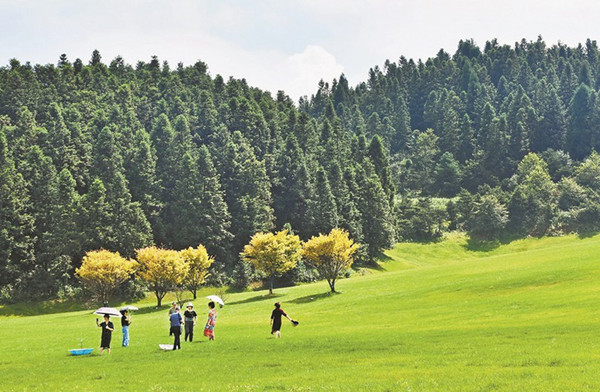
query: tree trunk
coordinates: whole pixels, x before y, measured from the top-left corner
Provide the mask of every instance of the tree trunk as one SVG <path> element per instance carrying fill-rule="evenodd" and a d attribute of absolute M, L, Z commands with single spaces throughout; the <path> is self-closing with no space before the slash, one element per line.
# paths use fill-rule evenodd
<path fill-rule="evenodd" d="M 335 292 L 335 279 L 328 279 L 328 283 L 330 287 L 331 291 L 331 292 Z"/>
<path fill-rule="evenodd" d="M 197 296 L 197 291 L 195 288 L 192 292 L 193 296 L 193 299 L 196 300 Z"/>
<path fill-rule="evenodd" d="M 273 281 L 272 277 L 269 281 L 270 285 L 269 290 L 269 295 L 272 295 L 273 293 Z"/>
<path fill-rule="evenodd" d="M 160 308 L 161 306 L 162 301 L 162 297 L 158 294 L 160 293 L 155 292 L 155 293 L 157 300 L 157 307 Z"/>

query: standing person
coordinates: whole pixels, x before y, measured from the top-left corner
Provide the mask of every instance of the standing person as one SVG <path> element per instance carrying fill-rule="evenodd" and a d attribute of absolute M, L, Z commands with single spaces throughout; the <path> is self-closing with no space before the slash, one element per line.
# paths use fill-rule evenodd
<path fill-rule="evenodd" d="M 176 313 L 177 304 L 176 302 L 172 302 L 172 306 L 169 310 L 168 314 L 169 316 L 169 321 L 172 314 Z M 173 333 L 170 325 L 169 330 L 169 336 L 172 336 Z"/>
<path fill-rule="evenodd" d="M 175 313 L 171 314 L 170 318 L 171 328 L 171 332 L 174 336 L 173 350 L 176 350 L 177 348 L 181 349 L 180 338 L 181 333 L 182 317 L 180 313 L 180 309 L 177 305 Z"/>
<path fill-rule="evenodd" d="M 110 346 L 112 335 L 112 331 L 114 331 L 114 327 L 113 323 L 109 321 L 110 317 L 107 313 L 104 316 L 104 322 L 99 324 L 97 318 L 96 321 L 97 326 L 102 328 L 101 342 L 100 347 L 100 354 L 102 354 L 105 348 L 109 355 L 111 351 Z"/>
<path fill-rule="evenodd" d="M 293 323 L 296 324 L 296 322 L 290 318 L 282 308 L 279 302 L 274 303 L 275 308 L 272 312 L 270 321 L 271 327 L 271 334 L 275 334 L 276 338 L 280 338 L 281 336 L 280 330 L 282 325 L 282 316 L 284 316 Z"/>
<path fill-rule="evenodd" d="M 121 321 L 123 337 L 122 344 L 123 347 L 128 347 L 129 345 L 129 327 L 131 324 L 131 318 L 128 310 L 122 310 L 121 313 L 122 314 Z"/>
<path fill-rule="evenodd" d="M 214 329 L 216 322 L 216 316 L 215 303 L 211 301 L 211 302 L 208 303 L 209 310 L 207 322 L 205 326 L 204 332 L 204 336 L 207 336 L 210 340 L 214 341 L 215 339 L 214 333 Z"/>
<path fill-rule="evenodd" d="M 184 312 L 185 330 L 185 336 L 184 341 L 187 341 L 188 336 L 191 343 L 193 339 L 193 330 L 196 323 L 197 317 L 197 313 L 193 309 L 193 305 L 191 302 L 186 305 L 186 311 Z"/>

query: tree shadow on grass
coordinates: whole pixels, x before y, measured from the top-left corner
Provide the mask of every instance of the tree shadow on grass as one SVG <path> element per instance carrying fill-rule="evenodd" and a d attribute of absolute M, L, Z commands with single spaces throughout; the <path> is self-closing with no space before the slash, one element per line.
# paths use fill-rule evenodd
<path fill-rule="evenodd" d="M 597 231 L 591 230 L 587 230 L 578 233 L 577 236 L 580 239 L 584 239 L 593 237 L 599 234 L 599 232 Z"/>
<path fill-rule="evenodd" d="M 278 297 L 280 297 L 284 294 L 277 294 L 275 293 L 271 295 L 267 294 L 268 295 L 260 295 L 248 298 L 243 300 L 230 302 L 227 304 L 231 305 L 238 304 L 242 304 L 256 302 L 266 300 L 274 299 Z"/>
<path fill-rule="evenodd" d="M 36 316 L 46 314 L 52 314 L 88 310 L 93 311 L 89 304 L 86 304 L 82 302 L 50 300 L 49 301 L 35 302 L 21 302 L 13 304 L 7 304 L 0 307 L 0 316 Z"/>
<path fill-rule="evenodd" d="M 467 242 L 464 246 L 467 250 L 477 252 L 489 252 L 498 248 L 502 243 L 498 240 L 485 240 L 469 238 Z"/>
<path fill-rule="evenodd" d="M 512 235 L 506 235 L 496 239 L 488 240 L 474 238 L 470 237 L 465 245 L 463 245 L 466 250 L 477 252 L 488 252 L 492 251 L 496 249 L 502 245 L 506 245 L 516 240 L 523 238 L 523 237 L 516 234 Z"/>
<path fill-rule="evenodd" d="M 342 293 L 336 292 L 324 292 L 326 293 L 315 294 L 297 298 L 287 302 L 297 304 L 302 304 L 314 302 L 323 299 L 332 297 L 340 294 Z"/>
<path fill-rule="evenodd" d="M 169 305 L 171 304 L 167 305 L 163 305 L 159 308 L 158 309 L 155 305 L 151 305 L 139 308 L 140 309 L 131 313 L 135 315 L 144 314 L 150 314 L 160 312 L 165 312 L 165 315 L 171 306 Z"/>
<path fill-rule="evenodd" d="M 389 262 L 395 260 L 389 256 L 382 252 L 380 252 L 375 256 L 375 260 L 372 262 L 367 261 L 357 262 L 353 264 L 351 268 L 355 271 L 358 271 L 362 269 L 374 270 L 382 272 L 386 270 L 380 263 L 384 263 Z"/>
<path fill-rule="evenodd" d="M 163 311 L 166 312 L 171 308 L 171 303 L 176 302 L 181 308 L 182 314 L 185 310 L 186 306 L 190 301 L 194 306 L 194 310 L 198 309 L 196 305 L 201 298 L 197 296 L 196 300 L 189 298 L 184 298 L 179 302 L 175 301 L 171 301 L 163 302 L 160 308 L 158 308 L 154 305 L 150 305 L 138 308 L 140 309 L 136 311 L 135 310 L 134 314 L 149 314 Z M 207 298 L 205 304 L 208 304 L 209 300 Z"/>

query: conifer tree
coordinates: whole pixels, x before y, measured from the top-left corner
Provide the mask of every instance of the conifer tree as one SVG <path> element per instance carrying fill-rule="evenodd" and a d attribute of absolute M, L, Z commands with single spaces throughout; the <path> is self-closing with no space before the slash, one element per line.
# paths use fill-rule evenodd
<path fill-rule="evenodd" d="M 538 103 L 539 107 L 538 111 L 539 119 L 531 135 L 531 150 L 534 152 L 542 152 L 548 149 L 563 150 L 565 146 L 566 128 L 566 120 L 564 116 L 565 110 L 563 105 L 554 87 L 543 79 L 539 85 L 536 99 Z"/>
<path fill-rule="evenodd" d="M 189 152 L 184 155 L 180 167 L 181 173 L 176 181 L 173 193 L 173 201 L 170 207 L 172 219 L 169 232 L 169 242 L 176 249 L 186 248 L 198 243 L 206 244 L 207 249 L 210 254 L 215 256 L 216 260 L 222 263 L 230 260 L 231 256 L 230 252 L 232 236 L 230 231 L 231 219 L 220 182 L 219 176 L 212 162 L 211 156 L 207 147 L 202 145 L 197 154 Z"/>
<path fill-rule="evenodd" d="M 299 232 L 301 236 L 307 236 L 312 231 L 313 223 L 310 219 L 310 205 L 312 201 L 314 193 L 309 172 L 308 172 L 304 155 L 294 135 L 290 135 L 287 140 L 286 145 L 280 154 L 277 161 L 278 173 L 273 185 L 273 191 L 274 209 L 278 227 L 282 227 L 286 223 L 288 223 Z"/>
<path fill-rule="evenodd" d="M 386 193 L 388 201 L 392 207 L 393 205 L 395 194 L 395 188 L 392 182 L 389 166 L 389 162 L 387 158 L 387 154 L 384 150 L 381 138 L 375 136 L 371 141 L 369 148 L 369 157 L 374 167 L 375 172 L 379 178 L 381 185 Z"/>
<path fill-rule="evenodd" d="M 159 228 L 160 223 L 159 219 L 163 206 L 161 199 L 160 187 L 158 177 L 156 171 L 156 156 L 153 150 L 148 133 L 145 130 L 141 129 L 135 133 L 129 162 L 126 162 L 126 169 L 125 173 L 127 177 L 133 201 L 139 202 L 144 213 L 151 225 L 155 234 Z"/>
<path fill-rule="evenodd" d="M 76 183 L 71 174 L 67 169 L 63 169 L 58 175 L 56 200 L 50 217 L 51 221 L 51 229 L 43 236 L 43 241 L 46 245 L 45 249 L 46 257 L 50 262 L 50 272 L 56 282 L 65 283 L 71 271 L 72 263 L 80 257 L 81 253 L 81 245 L 82 237 L 78 226 L 77 217 L 79 205 L 79 196 L 76 191 Z"/>
<path fill-rule="evenodd" d="M 586 84 L 581 84 L 575 92 L 569 106 L 569 123 L 570 127 L 566 137 L 566 144 L 567 150 L 572 157 L 579 160 L 582 159 L 590 153 L 592 145 L 592 135 L 595 133 L 593 119 L 595 94 Z"/>
<path fill-rule="evenodd" d="M 30 213 L 29 200 L 26 184 L 21 174 L 16 171 L 12 158 L 9 154 L 5 133 L 0 129 L 0 254 L 0 281 L 1 285 L 14 284 L 17 278 L 21 278 L 33 268 L 34 258 L 34 220 Z"/>
<path fill-rule="evenodd" d="M 264 162 L 257 160 L 253 149 L 241 133 L 235 131 L 232 142 L 228 143 L 226 156 L 229 161 L 221 171 L 221 178 L 225 192 L 225 198 L 232 218 L 231 231 L 234 236 L 234 252 L 239 253 L 254 233 L 268 231 L 274 229 L 274 219 L 270 180 L 267 175 Z"/>
<path fill-rule="evenodd" d="M 363 241 L 367 248 L 366 252 L 370 262 L 384 250 L 392 246 L 395 236 L 392 212 L 388 200 L 388 198 L 370 161 L 365 161 L 365 169 L 358 167 L 357 174 L 358 179 L 357 183 L 360 188 L 360 194 L 358 208 L 361 214 Z"/>
<path fill-rule="evenodd" d="M 337 206 L 327 177 L 323 168 L 321 166 L 317 172 L 316 178 L 314 204 L 312 209 L 313 215 L 314 226 L 311 232 L 312 235 L 322 234 L 327 233 L 334 228 L 338 227 L 339 221 L 337 211 Z"/>

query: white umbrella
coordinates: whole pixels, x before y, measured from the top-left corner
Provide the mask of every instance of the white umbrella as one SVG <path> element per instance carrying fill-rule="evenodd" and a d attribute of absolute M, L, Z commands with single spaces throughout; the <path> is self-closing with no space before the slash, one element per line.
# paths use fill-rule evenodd
<path fill-rule="evenodd" d="M 140 310 L 137 307 L 129 305 L 125 306 L 120 308 L 121 311 L 135 311 Z"/>
<path fill-rule="evenodd" d="M 215 295 L 212 295 L 205 297 L 215 302 L 222 306 L 224 306 L 224 302 L 219 296 Z"/>
<path fill-rule="evenodd" d="M 113 316 L 121 317 L 123 315 L 117 309 L 108 307 L 102 307 L 93 312 L 93 314 L 100 315 L 102 316 L 106 314 Z"/>

